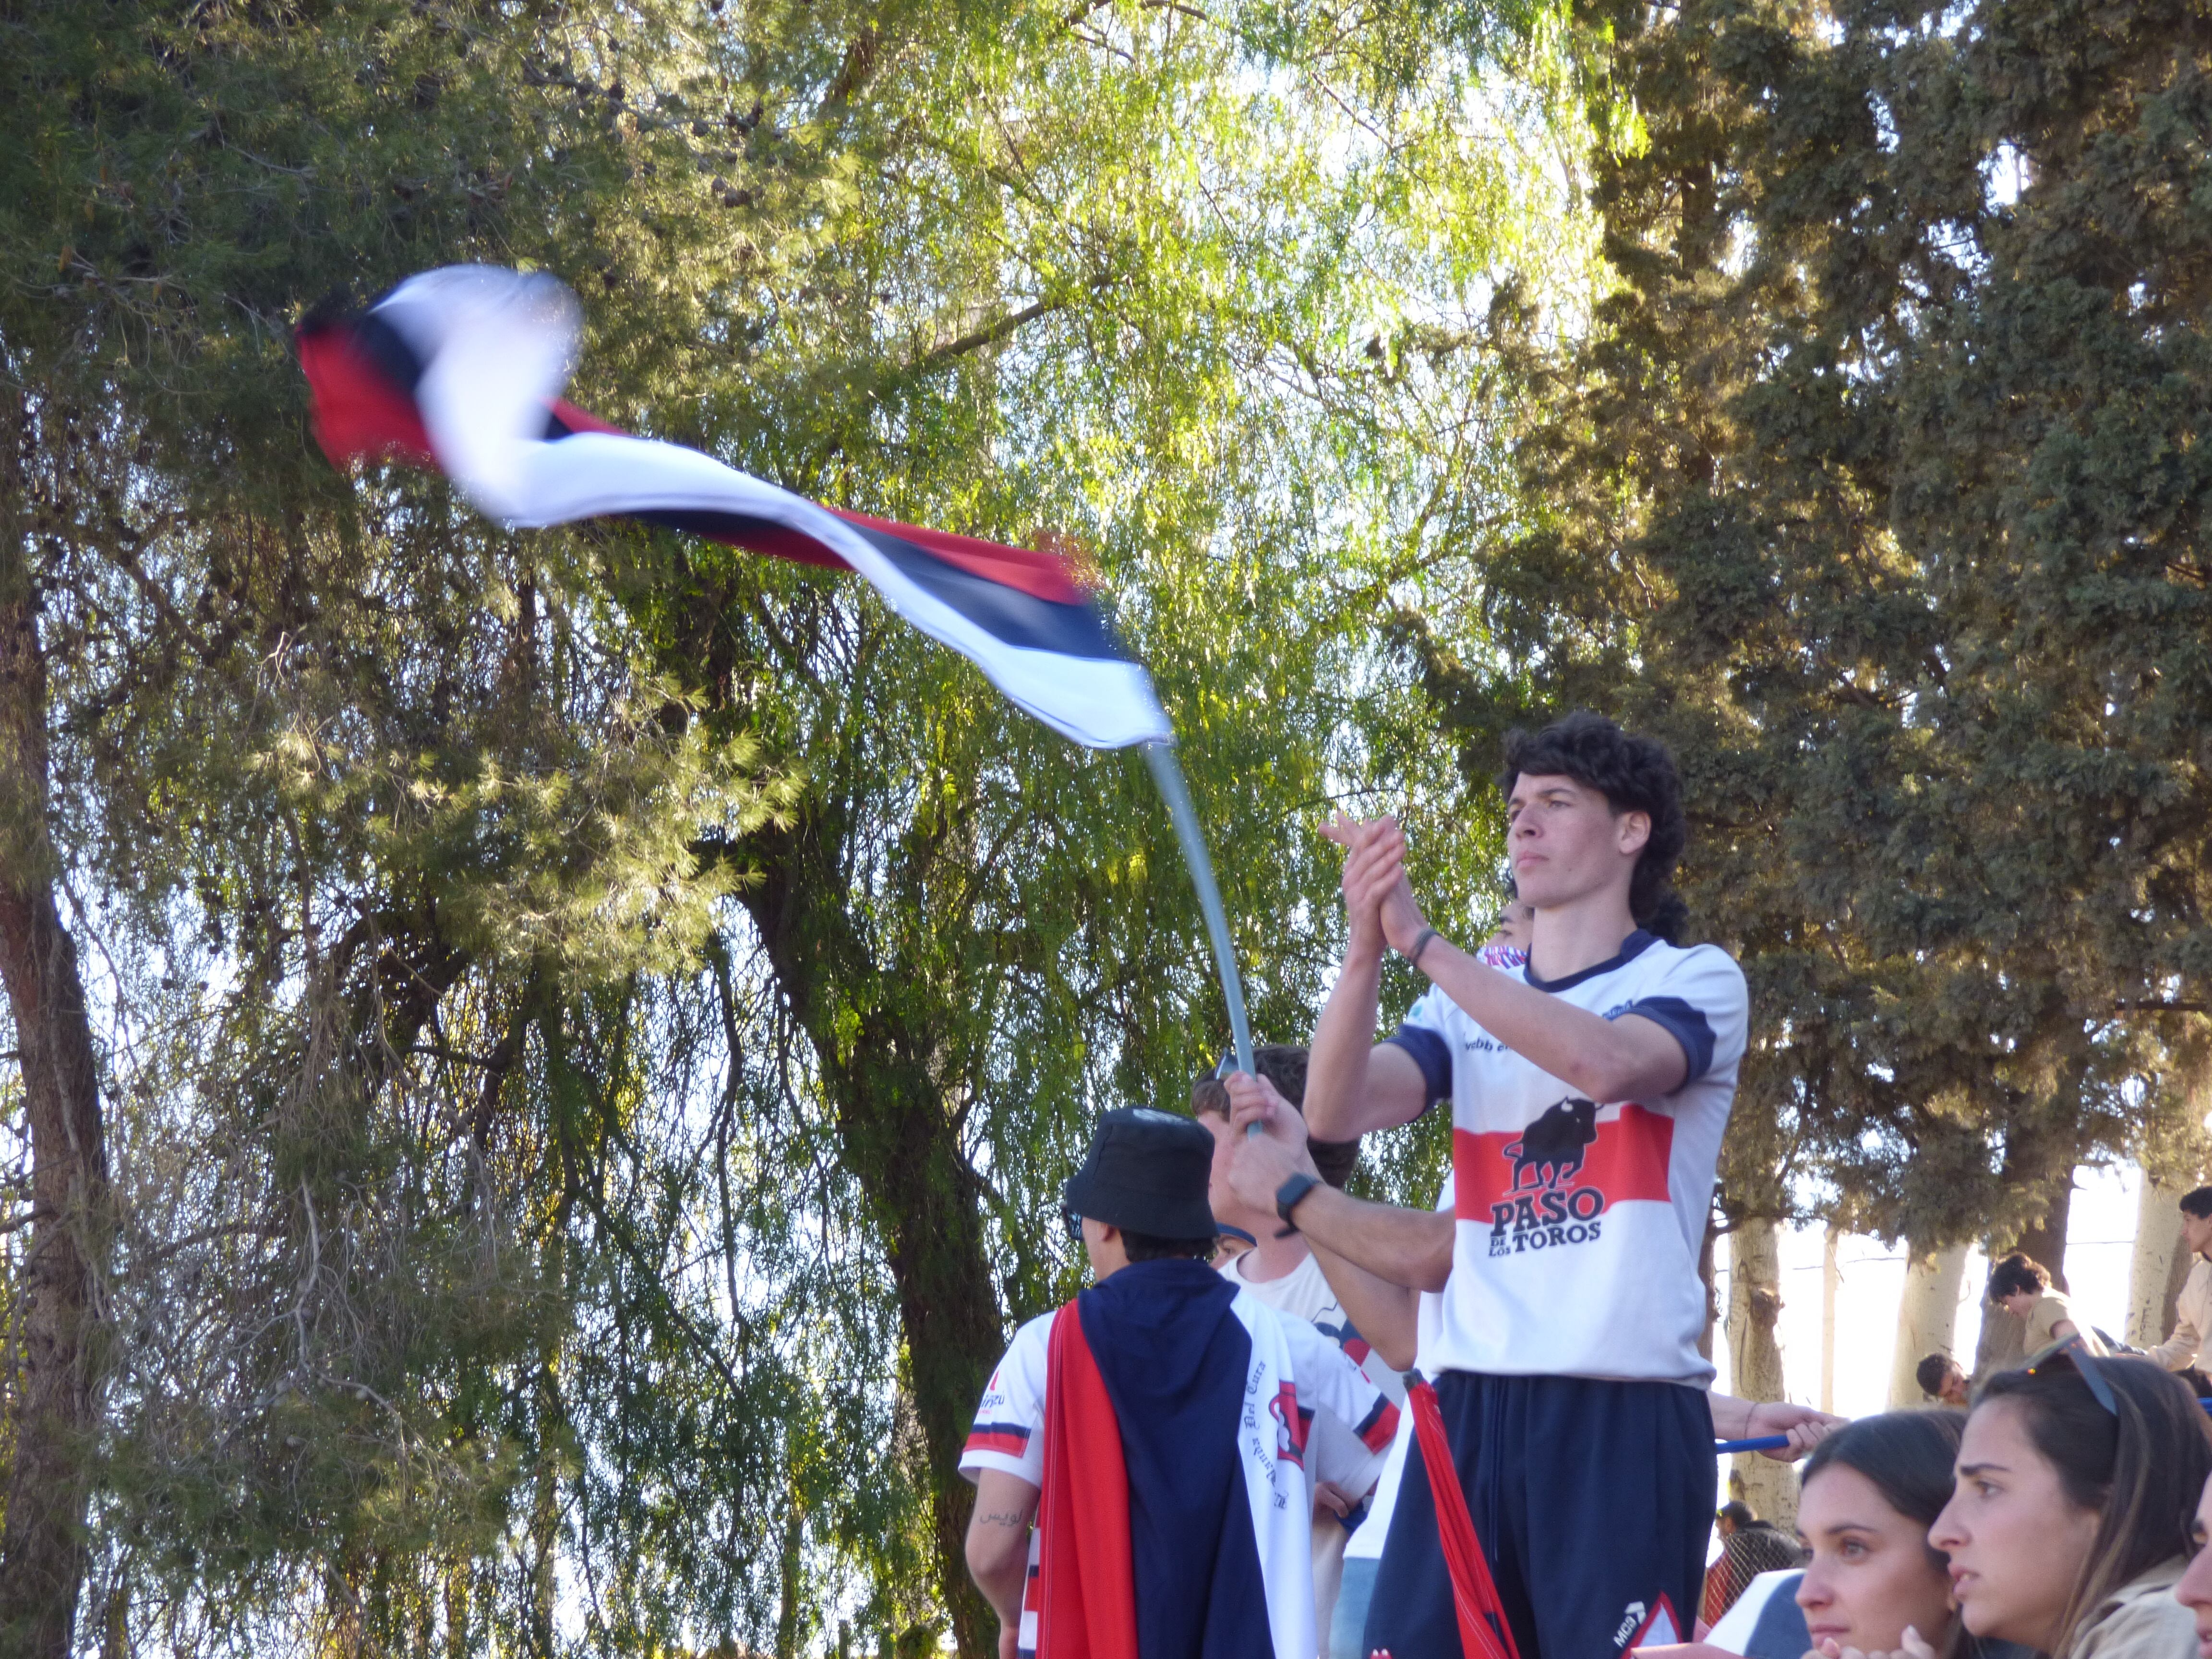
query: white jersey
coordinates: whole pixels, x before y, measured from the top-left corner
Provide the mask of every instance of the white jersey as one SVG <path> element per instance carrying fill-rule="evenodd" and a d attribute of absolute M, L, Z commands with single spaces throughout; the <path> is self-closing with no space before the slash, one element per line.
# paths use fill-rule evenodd
<path fill-rule="evenodd" d="M 1437 1370 L 1711 1384 L 1715 1369 L 1697 1350 L 1705 1322 L 1705 1293 L 1696 1268 L 1747 1027 L 1747 986 L 1737 963 L 1714 945 L 1676 948 L 1638 930 L 1612 959 L 1553 982 L 1522 969 L 1527 983 L 1608 1019 L 1633 1012 L 1663 1026 L 1683 1047 L 1687 1079 L 1674 1094 L 1649 1101 L 1591 1102 L 1504 1045 L 1435 988 L 1418 1001 L 1395 1038 L 1421 1065 L 1431 1097 L 1452 1101 L 1457 1232 L 1433 1361 Z"/>
<path fill-rule="evenodd" d="M 1245 1252 L 1221 1267 L 1221 1275 L 1285 1318 L 1304 1321 L 1337 1345 L 1367 1379 L 1400 1408 L 1405 1402 L 1404 1379 L 1370 1347 L 1346 1313 L 1310 1251 L 1293 1271 L 1273 1280 L 1257 1281 L 1245 1276 L 1243 1269 L 1256 1252 Z M 1317 1414 L 1308 1442 L 1306 1468 L 1314 1483 L 1328 1482 L 1358 1504 L 1373 1490 L 1383 1468 L 1384 1452 L 1373 1449 L 1332 1412 Z M 1316 1506 L 1311 1536 L 1316 1628 L 1324 1632 L 1329 1629 L 1349 1541 L 1366 1528 L 1355 1508 L 1352 1529 L 1330 1509 Z"/>

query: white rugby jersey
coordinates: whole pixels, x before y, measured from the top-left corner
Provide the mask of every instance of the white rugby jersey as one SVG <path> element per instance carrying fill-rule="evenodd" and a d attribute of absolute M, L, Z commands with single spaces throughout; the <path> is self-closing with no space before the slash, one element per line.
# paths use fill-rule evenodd
<path fill-rule="evenodd" d="M 1591 1102 L 1503 1045 L 1436 988 L 1420 998 L 1394 1038 L 1422 1066 L 1431 1098 L 1452 1101 L 1456 1229 L 1454 1261 L 1431 1360 L 1438 1370 L 1675 1382 L 1705 1388 L 1715 1369 L 1698 1351 L 1706 1302 L 1697 1269 L 1721 1146 L 1747 1037 L 1748 998 L 1741 969 L 1717 946 L 1673 947 L 1639 929 L 1612 959 L 1556 981 L 1519 969 L 1528 984 L 1609 1019 L 1633 1012 L 1674 1034 L 1688 1060 L 1686 1080 L 1674 1094 L 1649 1101 Z"/>

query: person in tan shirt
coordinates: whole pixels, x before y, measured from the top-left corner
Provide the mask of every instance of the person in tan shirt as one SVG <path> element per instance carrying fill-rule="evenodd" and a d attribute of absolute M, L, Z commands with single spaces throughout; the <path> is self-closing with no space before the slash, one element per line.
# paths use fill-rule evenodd
<path fill-rule="evenodd" d="M 2013 1252 L 1993 1267 L 1987 1292 L 1989 1301 L 2022 1318 L 2026 1327 L 2025 1352 L 2031 1356 L 2062 1340 L 2078 1335 L 2091 1354 L 2100 1356 L 2107 1352 L 2094 1330 L 2078 1320 L 2066 1296 L 2051 1289 L 2049 1271 L 2021 1253 Z"/>
<path fill-rule="evenodd" d="M 2148 1356 L 2169 1370 L 2181 1370 L 2197 1364 L 2199 1353 L 2207 1338 L 2212 1336 L 2212 1260 L 2206 1259 L 2212 1251 L 2212 1185 L 2191 1191 L 2179 1201 L 2182 1213 L 2182 1243 L 2195 1259 L 2177 1300 L 2175 1326 L 2165 1342 L 2148 1351 Z"/>

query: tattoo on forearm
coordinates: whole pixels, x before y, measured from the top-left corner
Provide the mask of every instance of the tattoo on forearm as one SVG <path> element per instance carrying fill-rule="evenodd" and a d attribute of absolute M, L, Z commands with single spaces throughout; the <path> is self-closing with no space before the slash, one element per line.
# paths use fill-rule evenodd
<path fill-rule="evenodd" d="M 1029 1524 L 1029 1516 L 1024 1511 L 994 1511 L 979 1516 L 981 1524 L 1015 1528 L 1026 1528 Z"/>

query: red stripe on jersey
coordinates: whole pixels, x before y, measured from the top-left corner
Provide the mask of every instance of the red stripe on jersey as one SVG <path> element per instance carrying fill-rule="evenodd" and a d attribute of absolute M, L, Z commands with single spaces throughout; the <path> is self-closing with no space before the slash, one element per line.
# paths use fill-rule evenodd
<path fill-rule="evenodd" d="M 1575 1109 L 1588 1103 L 1561 1101 L 1522 1131 L 1478 1133 L 1455 1130 L 1455 1213 L 1463 1220 L 1490 1222 L 1492 1206 L 1520 1198 L 1595 1193 L 1598 1200 L 1592 1215 L 1623 1201 L 1669 1201 L 1668 1170 L 1674 1123 L 1672 1118 L 1634 1103 L 1624 1103 L 1612 1121 L 1581 1121 Z M 1565 1213 L 1574 1219 L 1589 1219 L 1579 1212 L 1591 1201 L 1584 1198 Z"/>
<path fill-rule="evenodd" d="M 964 1444 L 963 1455 L 981 1451 L 1000 1454 L 1018 1458 L 1025 1455 L 1030 1437 L 1030 1430 L 1019 1425 L 990 1424 L 975 1425 Z"/>

